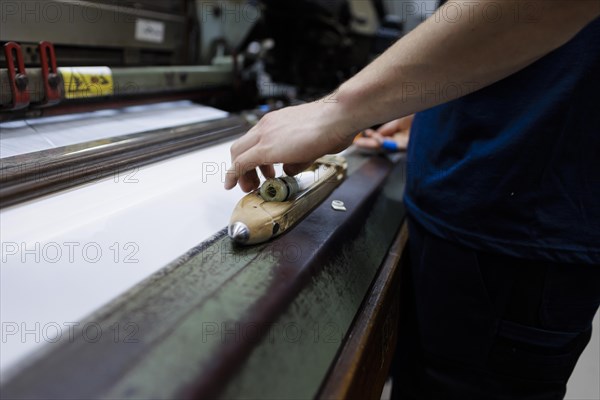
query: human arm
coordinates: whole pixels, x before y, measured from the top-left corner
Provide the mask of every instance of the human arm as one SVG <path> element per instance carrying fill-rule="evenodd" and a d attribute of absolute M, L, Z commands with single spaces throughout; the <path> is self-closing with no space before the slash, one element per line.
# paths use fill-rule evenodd
<path fill-rule="evenodd" d="M 290 174 L 297 173 L 321 155 L 340 151 L 349 145 L 357 132 L 374 125 L 417 112 L 462 96 L 498 81 L 524 68 L 567 42 L 586 25 L 600 15 L 600 2 L 593 0 L 536 0 L 527 2 L 512 0 L 483 0 L 478 2 L 468 1 L 453 1 L 446 4 L 421 25 L 397 42 L 379 57 L 352 78 L 340 86 L 338 91 L 320 101 L 284 109 L 265 115 L 258 124 L 232 146 L 231 152 L 233 167 L 226 176 L 225 188 L 232 188 L 238 180 L 243 190 L 248 191 L 258 186 L 259 181 L 255 168 L 261 165 L 264 175 L 273 176 L 272 163 L 284 163 L 284 170 Z M 495 7 L 502 14 L 492 22 L 490 15 L 482 12 L 485 7 Z M 453 19 L 450 13 L 453 7 L 462 9 L 462 17 Z M 519 13 L 524 4 L 533 8 L 534 15 Z"/>

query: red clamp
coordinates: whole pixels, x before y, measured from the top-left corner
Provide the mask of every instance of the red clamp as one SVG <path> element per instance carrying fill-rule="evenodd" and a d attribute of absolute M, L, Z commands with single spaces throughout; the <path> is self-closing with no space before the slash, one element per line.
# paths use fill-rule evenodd
<path fill-rule="evenodd" d="M 41 64 L 42 81 L 44 92 L 44 99 L 37 105 L 46 106 L 50 106 L 59 103 L 62 97 L 63 87 L 61 83 L 61 78 L 58 72 L 54 48 L 52 43 L 47 41 L 40 42 L 38 47 Z"/>
<path fill-rule="evenodd" d="M 27 90 L 28 80 L 24 64 L 21 48 L 16 42 L 9 42 L 4 45 L 4 51 L 7 64 L 8 82 L 11 89 L 12 103 L 7 109 L 15 110 L 24 108 L 28 106 L 30 101 L 30 96 Z M 15 57 L 17 62 L 15 67 Z"/>

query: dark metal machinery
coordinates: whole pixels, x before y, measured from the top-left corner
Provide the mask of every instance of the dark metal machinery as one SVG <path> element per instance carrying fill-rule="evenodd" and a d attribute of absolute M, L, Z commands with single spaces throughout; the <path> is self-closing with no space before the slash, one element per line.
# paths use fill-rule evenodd
<path fill-rule="evenodd" d="M 61 66 L 74 66 L 107 65 L 111 66 L 172 65 L 181 65 L 190 64 L 187 52 L 190 36 L 187 31 L 187 20 L 193 2 L 181 1 L 155 1 L 147 0 L 125 1 L 101 0 L 71 2 L 62 0 L 39 1 L 24 0 L 20 1 L 3 2 L 1 10 L 1 41 L 14 41 L 22 44 L 25 63 L 29 65 L 40 64 L 40 55 L 37 51 L 37 44 L 41 39 L 54 44 Z M 155 28 L 155 33 L 136 32 L 136 28 Z"/>
<path fill-rule="evenodd" d="M 0 120 L 75 112 L 87 110 L 176 99 L 195 99 L 236 108 L 239 91 L 235 84 L 238 73 L 231 49 L 215 63 L 212 58 L 204 63 L 198 64 L 200 43 L 197 28 L 199 17 L 195 1 L 131 1 L 121 2 L 107 0 L 74 2 L 61 0 L 43 2 L 25 0 L 2 3 L 0 31 L 0 45 L 4 45 L 4 52 L 0 56 Z"/>
<path fill-rule="evenodd" d="M 355 0 L 322 1 L 306 0 L 285 3 L 271 0 L 189 1 L 164 2 L 148 1 L 79 1 L 53 0 L 45 2 L 25 0 L 2 3 L 0 44 L 6 46 L 0 57 L 0 112 L 0 120 L 81 111 L 82 105 L 91 108 L 113 107 L 124 104 L 184 98 L 200 100 L 231 110 L 249 108 L 272 97 L 278 97 L 277 84 L 293 85 L 300 100 L 308 100 L 326 94 L 369 62 L 390 39 L 390 30 L 380 31 L 381 10 L 369 1 Z M 255 49 L 264 40 L 274 44 L 257 54 Z M 265 90 L 264 74 L 272 87 Z M 285 103 L 296 99 L 284 98 Z"/>

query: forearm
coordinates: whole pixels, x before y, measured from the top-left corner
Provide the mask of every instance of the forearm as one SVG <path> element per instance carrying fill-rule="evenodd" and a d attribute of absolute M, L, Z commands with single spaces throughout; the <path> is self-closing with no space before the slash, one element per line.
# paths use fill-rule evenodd
<path fill-rule="evenodd" d="M 354 134 L 365 128 L 419 111 L 464 95 L 493 83 L 521 69 L 570 40 L 576 33 L 600 14 L 600 0 L 481 0 L 477 1 L 452 1 L 439 12 L 397 43 L 354 77 L 341 86 L 337 93 L 321 102 L 313 102 L 268 113 L 245 135 L 234 143 L 231 148 L 232 166 L 226 178 L 226 188 L 233 188 L 238 181 L 243 190 L 248 191 L 258 187 L 259 179 L 255 168 L 260 166 L 266 176 L 273 176 L 272 163 L 284 163 L 284 171 L 290 175 L 300 172 L 319 156 L 340 151 L 350 145 Z M 515 14 L 515 8 L 524 5 L 540 5 L 534 21 L 521 14 Z M 491 5 L 503 13 L 492 22 L 493 14 L 482 13 L 482 8 Z M 451 20 L 450 7 L 459 7 L 464 11 L 461 18 Z"/>
<path fill-rule="evenodd" d="M 567 42 L 580 30 L 600 14 L 600 2 L 587 0 L 542 0 L 536 1 L 484 0 L 480 1 L 454 1 L 447 4 L 434 15 L 394 45 L 354 77 L 342 85 L 335 95 L 336 105 L 346 118 L 347 130 L 355 132 L 370 126 L 432 107 L 465 95 L 511 75 Z M 462 10 L 462 17 L 456 17 L 456 10 Z M 524 9 L 525 3 L 530 8 Z"/>

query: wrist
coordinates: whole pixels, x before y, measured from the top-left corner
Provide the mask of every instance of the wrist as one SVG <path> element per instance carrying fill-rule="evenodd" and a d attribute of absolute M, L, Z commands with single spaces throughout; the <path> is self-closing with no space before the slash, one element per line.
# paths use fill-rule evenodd
<path fill-rule="evenodd" d="M 354 138 L 355 135 L 369 126 L 364 124 L 362 120 L 360 106 L 359 102 L 348 86 L 344 83 L 334 92 L 326 96 L 321 100 L 323 107 L 322 111 L 324 116 L 330 121 L 332 125 L 338 133 L 346 138 Z"/>

